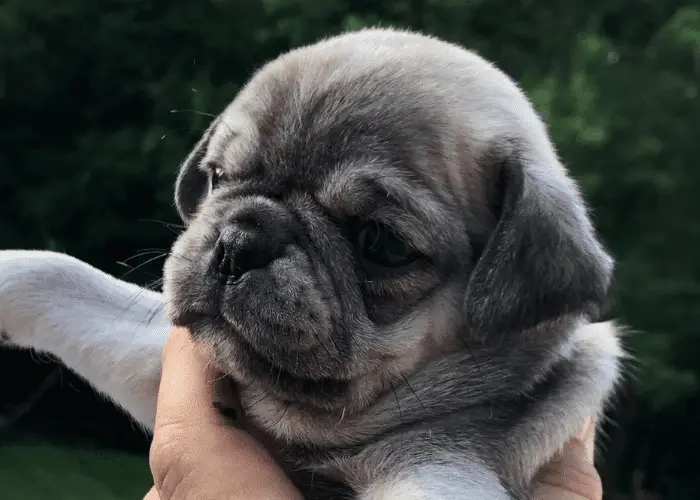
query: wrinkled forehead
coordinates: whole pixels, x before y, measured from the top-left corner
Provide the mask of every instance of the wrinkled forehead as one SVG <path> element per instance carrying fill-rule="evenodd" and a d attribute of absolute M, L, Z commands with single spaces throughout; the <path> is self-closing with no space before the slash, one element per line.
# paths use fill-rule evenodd
<path fill-rule="evenodd" d="M 239 193 L 275 195 L 285 198 L 292 194 L 310 196 L 316 205 L 333 215 L 367 217 L 404 227 L 404 235 L 424 234 L 425 248 L 438 244 L 446 248 L 454 245 L 454 238 L 467 232 L 482 233 L 490 215 L 485 198 L 484 175 L 470 155 L 472 151 L 468 137 L 455 125 L 461 118 L 439 88 L 439 74 L 428 73 L 429 78 L 419 78 L 411 64 L 384 60 L 381 65 L 349 58 L 283 58 L 262 69 L 245 87 L 231 104 L 213 123 L 200 144 L 204 152 L 201 164 L 213 163 L 224 171 L 229 187 Z"/>
<path fill-rule="evenodd" d="M 214 148 L 225 162 L 238 169 L 262 168 L 271 173 L 294 175 L 318 175 L 338 164 L 349 160 L 378 159 L 413 171 L 422 157 L 440 149 L 439 128 L 428 119 L 416 119 L 420 114 L 420 105 L 401 106 L 397 96 L 388 95 L 382 96 L 362 88 L 362 83 L 358 81 L 337 82 L 326 86 L 304 87 L 303 82 L 289 78 L 285 86 L 274 80 L 264 81 L 255 87 L 261 90 L 251 99 L 244 95 L 226 110 L 212 140 Z M 247 162 L 241 162 L 241 156 L 247 156 Z"/>
<path fill-rule="evenodd" d="M 467 148 L 460 150 L 459 138 L 451 129 L 450 116 L 431 95 L 413 84 L 410 73 L 401 64 L 376 66 L 356 64 L 342 58 L 298 59 L 281 59 L 266 67 L 254 77 L 213 125 L 206 160 L 228 169 L 232 177 L 246 178 L 260 175 L 287 187 L 295 186 L 308 191 L 317 190 L 333 178 L 349 187 L 348 179 L 340 179 L 338 171 L 354 171 L 355 181 L 360 182 L 362 176 L 385 177 L 421 185 L 431 190 L 445 201 L 459 199 L 464 188 L 463 169 Z M 476 186 L 478 171 L 466 173 L 474 177 L 469 183 Z"/>

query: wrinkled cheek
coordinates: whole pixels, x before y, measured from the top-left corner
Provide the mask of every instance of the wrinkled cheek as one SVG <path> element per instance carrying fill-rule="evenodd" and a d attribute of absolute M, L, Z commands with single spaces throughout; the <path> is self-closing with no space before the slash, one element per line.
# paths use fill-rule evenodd
<path fill-rule="evenodd" d="M 165 260 L 163 271 L 163 288 L 164 310 L 168 318 L 172 319 L 175 315 L 177 307 L 177 287 L 176 283 L 179 281 L 180 267 L 172 255 Z"/>
<path fill-rule="evenodd" d="M 324 292 L 314 275 L 307 257 L 296 256 L 291 258 L 282 258 L 273 263 L 271 271 L 278 300 L 284 304 L 285 308 L 292 314 L 305 314 L 308 321 L 316 323 L 318 328 L 330 327 L 330 319 L 329 308 L 324 296 Z"/>
<path fill-rule="evenodd" d="M 163 295 L 165 306 L 165 311 L 169 318 L 173 318 L 178 309 L 190 306 L 208 310 L 212 308 L 212 292 L 208 268 L 211 251 L 203 246 L 203 232 L 199 231 L 194 233 L 189 230 L 178 237 L 172 247 L 170 253 L 164 264 L 163 273 Z"/>
<path fill-rule="evenodd" d="M 291 351 L 306 350 L 327 339 L 332 333 L 332 323 L 330 317 L 330 308 L 322 293 L 318 288 L 315 277 L 311 274 L 307 259 L 283 257 L 271 264 L 269 270 L 237 291 L 230 292 L 231 305 L 239 321 L 245 325 L 244 334 L 257 343 L 265 342 L 271 350 Z"/>
<path fill-rule="evenodd" d="M 405 304 L 398 302 L 392 297 L 387 298 L 381 297 L 368 297 L 364 301 L 368 316 L 377 326 L 384 326 L 392 324 L 402 318 L 407 312 L 408 308 Z"/>

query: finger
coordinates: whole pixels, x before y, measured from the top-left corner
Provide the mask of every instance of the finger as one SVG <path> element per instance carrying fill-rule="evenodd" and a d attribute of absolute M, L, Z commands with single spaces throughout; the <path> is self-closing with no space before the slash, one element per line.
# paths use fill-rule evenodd
<path fill-rule="evenodd" d="M 592 463 L 594 462 L 596 426 L 596 422 L 594 417 L 589 417 L 577 437 L 585 446 L 587 459 Z"/>
<path fill-rule="evenodd" d="M 196 498 L 202 500 L 238 499 L 253 500 L 302 500 L 300 494 L 279 466 L 260 444 L 243 431 L 230 427 L 187 428 L 178 426 L 169 427 L 159 434 L 155 434 L 149 458 L 153 478 L 159 495 L 145 500 L 183 500 Z"/>
<path fill-rule="evenodd" d="M 155 488 L 156 487 L 152 487 L 146 495 L 143 500 L 160 500 L 160 498 Z"/>
<path fill-rule="evenodd" d="M 599 476 L 592 462 L 588 448 L 585 443 L 577 437 L 568 442 L 561 453 L 540 471 L 534 483 L 534 493 L 533 497 L 537 500 L 602 500 L 602 484 Z"/>
<path fill-rule="evenodd" d="M 214 370 L 202 354 L 186 329 L 174 328 L 168 337 L 163 350 L 163 360 L 155 423 L 156 429 L 173 425 L 191 427 L 196 427 L 208 423 L 219 423 L 221 418 L 213 406 L 214 396 L 213 382 L 216 376 Z"/>
<path fill-rule="evenodd" d="M 181 500 L 187 498 L 216 499 L 220 498 L 273 499 L 299 498 L 295 489 L 263 447 L 244 432 L 226 425 L 212 403 L 217 395 L 212 382 L 217 376 L 186 330 L 177 328 L 170 333 L 164 348 L 156 421 L 149 459 L 157 493 L 149 493 L 145 500 Z"/>

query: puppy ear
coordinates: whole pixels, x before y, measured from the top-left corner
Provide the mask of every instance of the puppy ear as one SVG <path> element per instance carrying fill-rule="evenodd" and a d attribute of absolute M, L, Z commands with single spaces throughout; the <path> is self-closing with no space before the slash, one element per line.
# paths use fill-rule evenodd
<path fill-rule="evenodd" d="M 550 166 L 544 161 L 534 161 L 520 154 L 508 153 L 489 168 L 497 168 L 497 179 L 492 199 L 498 222 L 476 263 L 469 281 L 465 301 L 466 319 L 471 330 L 485 335 L 521 331 L 567 315 L 598 315 L 606 300 L 614 263 L 598 240 L 577 187 L 556 158 L 549 158 Z"/>
<path fill-rule="evenodd" d="M 211 138 L 218 122 L 218 118 L 209 126 L 193 149 L 182 164 L 179 171 L 175 185 L 175 203 L 180 216 L 184 223 L 188 223 L 196 212 L 201 202 L 207 195 L 209 188 L 209 178 L 207 173 L 201 168 L 201 164 L 207 152 Z"/>

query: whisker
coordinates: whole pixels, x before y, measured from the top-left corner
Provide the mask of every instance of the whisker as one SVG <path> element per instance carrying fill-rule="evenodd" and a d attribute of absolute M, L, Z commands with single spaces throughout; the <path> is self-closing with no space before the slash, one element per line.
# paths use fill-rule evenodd
<path fill-rule="evenodd" d="M 183 260 L 189 263 L 194 263 L 194 261 L 182 255 L 171 252 L 171 253 L 168 254 L 168 257 L 172 258 L 179 259 Z"/>
<path fill-rule="evenodd" d="M 320 338 L 316 332 L 312 329 L 307 330 L 313 335 L 321 347 L 325 350 L 327 355 L 331 358 L 333 357 L 333 356 L 324 342 L 322 342 Z M 317 360 L 317 363 L 320 369 L 321 365 L 320 365 Z M 316 356 L 315 351 L 311 351 L 314 352 L 314 356 Z M 336 347 L 337 349 L 337 345 L 336 343 Z M 338 352 L 340 352 L 339 349 Z"/>
<path fill-rule="evenodd" d="M 148 284 L 144 285 L 144 288 L 151 291 L 157 291 L 156 288 L 161 287 L 164 281 L 162 277 L 161 277 Z"/>
<path fill-rule="evenodd" d="M 135 271 L 159 259 L 167 257 L 168 253 L 160 253 L 153 258 L 148 259 L 137 266 L 134 266 L 121 276 L 120 279 L 123 279 L 130 274 Z M 129 265 L 124 263 L 124 265 Z"/>
<path fill-rule="evenodd" d="M 182 230 L 186 229 L 184 225 L 172 223 L 155 219 L 137 219 L 141 222 L 146 222 L 155 223 L 161 225 L 175 234 L 179 234 Z"/>
<path fill-rule="evenodd" d="M 425 410 L 426 408 L 420 398 L 410 384 L 406 376 L 402 374 L 400 377 L 403 381 L 403 382 L 413 394 L 414 396 L 418 401 L 422 408 Z"/>
<path fill-rule="evenodd" d="M 197 110 L 193 109 L 171 109 L 170 112 L 171 114 L 175 114 L 179 113 L 188 112 L 204 116 L 215 118 L 217 115 Z"/>
<path fill-rule="evenodd" d="M 285 405 L 284 410 L 278 419 L 275 425 L 275 427 L 278 427 L 287 414 L 288 410 L 289 407 Z"/>
<path fill-rule="evenodd" d="M 145 326 L 149 326 L 157 315 L 163 310 L 163 304 L 158 304 L 151 308 L 151 309 L 141 321 L 139 324 L 139 327 Z"/>
<path fill-rule="evenodd" d="M 148 255 L 152 255 L 157 253 L 160 254 L 166 253 L 168 252 L 162 249 L 153 248 L 151 249 L 144 249 L 140 251 L 134 255 L 122 261 L 117 261 L 117 264 L 127 267 L 133 267 L 127 263 L 134 259 Z"/>
<path fill-rule="evenodd" d="M 404 420 L 403 421 L 403 416 L 400 404 L 400 400 L 398 396 L 397 392 L 393 384 L 391 383 L 390 382 L 390 386 L 395 397 L 398 411 L 399 415 L 399 420 L 400 426 L 403 426 Z M 403 435 L 403 432 L 400 432 L 401 435 Z"/>
<path fill-rule="evenodd" d="M 471 358 L 474 362 L 476 367 L 477 372 L 482 376 L 482 368 L 478 358 L 475 354 L 475 352 L 469 344 L 466 339 L 463 338 L 461 334 L 457 334 L 459 340 L 463 345 L 469 354 Z"/>

